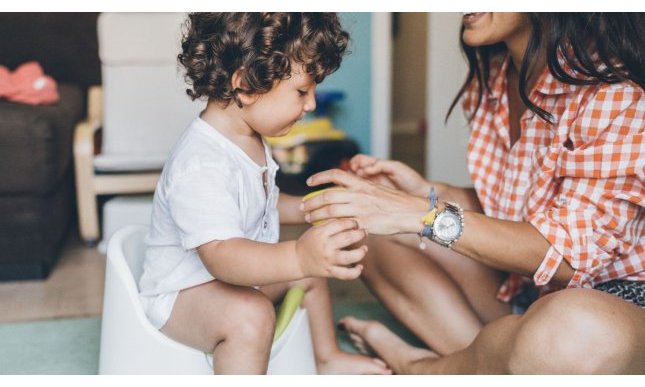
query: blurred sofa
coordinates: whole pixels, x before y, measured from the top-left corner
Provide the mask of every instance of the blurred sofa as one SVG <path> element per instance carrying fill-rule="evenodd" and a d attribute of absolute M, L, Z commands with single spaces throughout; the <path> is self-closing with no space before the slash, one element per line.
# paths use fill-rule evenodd
<path fill-rule="evenodd" d="M 58 81 L 60 100 L 57 104 L 35 106 L 13 103 L 0 98 L 0 280 L 10 280 L 46 278 L 59 258 L 61 248 L 75 218 L 74 181 L 72 159 L 72 144 L 74 125 L 86 115 L 86 103 L 87 87 L 101 83 L 96 34 L 97 13 L 0 13 L 0 64 L 12 70 L 26 61 L 39 61 L 46 74 Z"/>

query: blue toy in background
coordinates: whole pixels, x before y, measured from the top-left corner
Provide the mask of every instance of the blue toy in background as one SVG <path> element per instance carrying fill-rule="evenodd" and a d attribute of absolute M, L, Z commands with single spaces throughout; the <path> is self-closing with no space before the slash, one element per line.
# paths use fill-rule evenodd
<path fill-rule="evenodd" d="M 317 117 L 329 117 L 328 110 L 333 102 L 335 102 L 343 100 L 345 96 L 343 92 L 339 91 L 322 91 L 316 93 L 316 110 L 312 113 Z"/>
<path fill-rule="evenodd" d="M 282 192 L 295 195 L 304 195 L 318 189 L 324 188 L 324 186 L 310 188 L 306 184 L 306 179 L 313 174 L 325 170 L 335 168 L 348 169 L 348 162 L 355 155 L 359 153 L 359 148 L 356 142 L 347 136 L 346 132 L 334 128 L 333 123 L 329 115 L 332 104 L 344 99 L 344 93 L 337 91 L 324 91 L 316 94 L 316 108 L 311 117 L 295 125 L 287 135 L 279 137 L 270 137 L 266 139 L 272 149 L 273 156 L 280 167 L 276 177 L 276 181 Z"/>

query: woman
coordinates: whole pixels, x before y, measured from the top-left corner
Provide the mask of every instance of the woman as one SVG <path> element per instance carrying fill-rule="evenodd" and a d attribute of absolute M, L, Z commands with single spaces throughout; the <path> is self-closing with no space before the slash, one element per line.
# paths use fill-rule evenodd
<path fill-rule="evenodd" d="M 355 175 L 332 169 L 310 177 L 310 186 L 333 182 L 348 189 L 329 191 L 302 204 L 310 223 L 333 217 L 354 217 L 371 235 L 363 275 L 366 284 L 385 306 L 432 350 L 412 348 L 378 322 L 346 318 L 340 321 L 360 349 L 374 351 L 399 373 L 645 373 L 645 101 L 645 19 L 642 14 L 552 14 L 476 13 L 463 15 L 462 46 L 470 65 L 470 73 L 455 102 L 461 98 L 472 129 L 467 158 L 474 188 L 462 188 L 424 179 L 404 164 L 359 155 L 350 162 Z"/>

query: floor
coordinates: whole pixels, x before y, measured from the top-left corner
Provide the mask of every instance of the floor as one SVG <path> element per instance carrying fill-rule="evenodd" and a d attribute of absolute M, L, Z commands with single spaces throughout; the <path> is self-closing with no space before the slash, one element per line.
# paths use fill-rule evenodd
<path fill-rule="evenodd" d="M 77 230 L 72 230 L 63 249 L 61 258 L 48 279 L 43 281 L 28 281 L 0 282 L 0 323 L 64 318 L 97 316 L 101 314 L 105 266 L 105 256 L 98 252 L 96 248 L 86 246 L 80 241 Z M 422 173 L 424 164 L 423 151 L 424 141 L 421 136 L 414 134 L 401 134 L 392 137 L 392 158 L 403 161 Z M 334 302 L 342 304 L 356 302 L 372 301 L 374 298 L 360 281 L 347 281 L 331 280 L 330 285 Z M 303 230 L 301 226 L 282 226 L 281 239 L 285 240 L 297 238 Z"/>

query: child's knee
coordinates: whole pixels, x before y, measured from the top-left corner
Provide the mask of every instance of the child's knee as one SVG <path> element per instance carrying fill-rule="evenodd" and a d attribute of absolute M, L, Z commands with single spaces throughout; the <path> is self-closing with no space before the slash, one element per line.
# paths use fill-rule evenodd
<path fill-rule="evenodd" d="M 238 336 L 253 339 L 261 339 L 266 336 L 272 336 L 274 332 L 276 318 L 274 305 L 272 304 L 271 300 L 259 291 L 252 290 L 238 301 L 236 306 L 231 308 L 233 312 L 229 320 L 231 323 L 233 333 Z"/>

